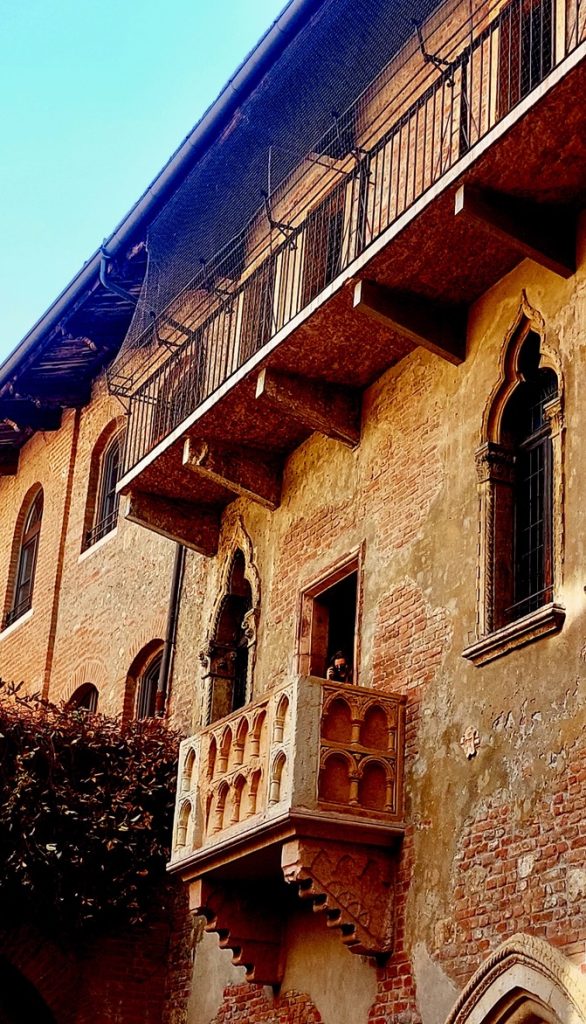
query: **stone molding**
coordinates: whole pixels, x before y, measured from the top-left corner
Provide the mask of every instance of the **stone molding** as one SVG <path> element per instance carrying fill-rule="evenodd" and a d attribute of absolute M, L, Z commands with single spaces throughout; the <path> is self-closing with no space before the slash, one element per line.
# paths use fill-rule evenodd
<path fill-rule="evenodd" d="M 251 538 L 246 529 L 242 517 L 237 515 L 232 530 L 220 578 L 216 590 L 216 595 L 205 640 L 198 656 L 201 668 L 201 675 L 205 696 L 202 706 L 202 725 L 207 724 L 210 712 L 212 695 L 212 684 L 211 675 L 214 644 L 220 618 L 228 590 L 234 555 L 239 550 L 243 553 L 245 566 L 244 575 L 250 586 L 252 603 L 251 607 L 244 617 L 243 626 L 248 652 L 246 695 L 247 703 L 251 698 L 256 657 L 258 630 L 260 618 L 261 587 L 260 576 L 254 557 L 254 551 Z"/>
<path fill-rule="evenodd" d="M 462 656 L 469 660 L 476 666 L 482 665 L 503 655 L 510 651 L 530 643 L 542 637 L 560 632 L 567 612 L 560 604 L 550 603 L 476 641 L 462 652 Z"/>
<path fill-rule="evenodd" d="M 477 591 L 476 640 L 462 654 L 478 666 L 541 636 L 560 631 L 564 618 L 563 608 L 554 601 L 562 584 L 564 560 L 564 447 L 563 378 L 558 341 L 548 332 L 543 317 L 529 302 L 524 289 L 516 315 L 507 333 L 500 357 L 499 375 L 484 410 L 481 433 L 481 442 L 475 454 L 479 501 L 479 525 Z M 550 368 L 558 379 L 558 395 L 547 404 L 546 411 L 551 427 L 553 494 L 552 522 L 553 526 L 552 564 L 554 587 L 553 603 L 499 629 L 497 604 L 500 585 L 498 538 L 503 497 L 513 483 L 514 457 L 501 442 L 502 423 L 505 410 L 514 392 L 523 379 L 519 364 L 520 354 L 529 333 L 539 335 L 540 366 Z"/>
<path fill-rule="evenodd" d="M 446 1024 L 482 1024 L 486 1021 L 497 1024 L 511 1008 L 507 996 L 517 996 L 517 1002 L 539 1000 L 563 1024 L 584 1024 L 586 1020 L 586 983 L 579 970 L 558 951 L 542 939 L 519 932 L 506 941 L 493 952 L 474 974 L 461 993 L 446 1020 Z M 564 1014 L 560 1012 L 564 1004 L 568 1012 Z"/>

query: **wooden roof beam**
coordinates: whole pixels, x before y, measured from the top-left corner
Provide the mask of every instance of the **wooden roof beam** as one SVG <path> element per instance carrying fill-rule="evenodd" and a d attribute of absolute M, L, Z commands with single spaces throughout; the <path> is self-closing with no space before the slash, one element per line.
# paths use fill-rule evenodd
<path fill-rule="evenodd" d="M 279 506 L 281 485 L 280 473 L 273 463 L 256 450 L 241 448 L 236 452 L 216 443 L 193 439 L 188 437 L 185 441 L 183 455 L 183 465 L 198 474 L 224 487 L 238 495 L 246 497 L 271 510 L 275 509 Z"/>
<path fill-rule="evenodd" d="M 572 218 L 564 211 L 518 198 L 485 191 L 463 184 L 457 191 L 455 199 L 455 216 L 463 218 L 467 222 L 480 224 L 494 237 L 519 252 L 521 256 L 528 258 L 567 280 L 575 273 L 576 234 Z"/>
<path fill-rule="evenodd" d="M 342 442 L 352 448 L 356 447 L 360 440 L 360 395 L 353 389 L 280 373 L 264 368 L 257 378 L 256 398 L 267 403 L 287 417 L 299 422 L 312 431 L 317 431 Z"/>
<path fill-rule="evenodd" d="M 207 506 L 200 506 L 188 501 L 170 500 L 161 496 L 137 491 L 130 494 L 125 516 L 129 521 L 140 525 L 174 541 L 180 543 L 205 556 L 212 556 L 217 554 L 220 528 L 220 516 L 217 509 Z"/>
<path fill-rule="evenodd" d="M 460 364 L 465 358 L 466 330 L 466 314 L 464 310 L 444 307 L 441 303 L 419 296 L 394 292 L 385 286 L 366 280 L 359 280 L 355 286 L 353 301 L 354 308 L 382 324 L 394 332 L 456 365 Z"/>

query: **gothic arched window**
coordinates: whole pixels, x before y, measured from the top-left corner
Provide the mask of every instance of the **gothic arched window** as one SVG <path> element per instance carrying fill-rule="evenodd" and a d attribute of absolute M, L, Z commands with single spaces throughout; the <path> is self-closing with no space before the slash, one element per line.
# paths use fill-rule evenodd
<path fill-rule="evenodd" d="M 479 665 L 540 637 L 560 630 L 566 613 L 554 598 L 560 583 L 562 560 L 562 453 L 563 423 L 560 375 L 548 349 L 545 354 L 540 319 L 520 315 L 504 354 L 503 376 L 485 416 L 484 441 L 476 455 L 480 495 L 480 557 L 477 638 L 463 655 Z"/>

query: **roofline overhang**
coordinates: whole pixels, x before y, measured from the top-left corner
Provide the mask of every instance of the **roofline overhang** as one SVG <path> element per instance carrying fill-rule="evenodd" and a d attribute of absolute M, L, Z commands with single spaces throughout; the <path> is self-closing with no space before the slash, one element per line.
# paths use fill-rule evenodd
<path fill-rule="evenodd" d="M 178 185 L 182 177 L 195 160 L 218 136 L 240 105 L 247 99 L 263 76 L 277 60 L 300 29 L 325 0 L 291 0 L 234 73 L 218 96 L 129 211 L 63 290 L 8 357 L 0 366 L 0 390 L 5 386 L 20 364 L 46 334 L 57 325 L 71 303 L 75 301 L 83 291 L 91 289 L 98 282 L 102 250 L 113 256 L 133 239 L 141 227 Z"/>

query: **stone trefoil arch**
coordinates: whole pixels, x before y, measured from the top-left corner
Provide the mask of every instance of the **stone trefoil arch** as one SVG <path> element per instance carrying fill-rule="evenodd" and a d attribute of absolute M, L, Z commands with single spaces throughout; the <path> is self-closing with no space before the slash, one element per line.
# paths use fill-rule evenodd
<path fill-rule="evenodd" d="M 223 563 L 205 641 L 199 655 L 204 695 L 202 710 L 202 725 L 208 724 L 215 717 L 213 705 L 215 681 L 226 668 L 226 660 L 234 657 L 233 652 L 225 653 L 220 650 L 216 640 L 226 600 L 230 592 L 230 584 L 236 558 L 239 552 L 243 559 L 243 576 L 250 591 L 250 606 L 243 616 L 240 625 L 247 654 L 246 676 L 244 702 L 248 703 L 252 697 L 260 612 L 261 590 L 260 575 L 254 557 L 253 544 L 242 519 L 239 515 L 235 521 Z"/>
<path fill-rule="evenodd" d="M 564 612 L 556 600 L 562 585 L 564 541 L 564 438 L 565 428 L 563 408 L 564 386 L 558 341 L 546 325 L 543 316 L 531 304 L 523 290 L 516 315 L 506 335 L 501 353 L 498 377 L 483 412 L 480 445 L 475 454 L 479 499 L 479 525 L 476 641 L 463 654 L 476 664 L 481 664 L 541 635 L 557 631 L 563 623 Z M 557 392 L 543 407 L 551 445 L 551 476 L 552 484 L 551 527 L 552 539 L 551 552 L 552 598 L 534 613 L 527 629 L 519 629 L 519 623 L 532 616 L 523 616 L 516 622 L 508 623 L 499 611 L 502 595 L 507 588 L 506 578 L 508 559 L 503 557 L 502 536 L 507 533 L 507 505 L 515 477 L 515 450 L 503 442 L 503 432 L 506 415 L 517 390 L 525 381 L 521 362 L 531 335 L 538 343 L 538 371 L 549 370 L 557 378 Z"/>
<path fill-rule="evenodd" d="M 586 983 L 578 968 L 543 939 L 519 932 L 499 946 L 474 974 L 461 993 L 447 1019 L 445 1024 L 505 1024 L 524 1021 L 545 1021 L 549 1024 L 586 1024 Z"/>

